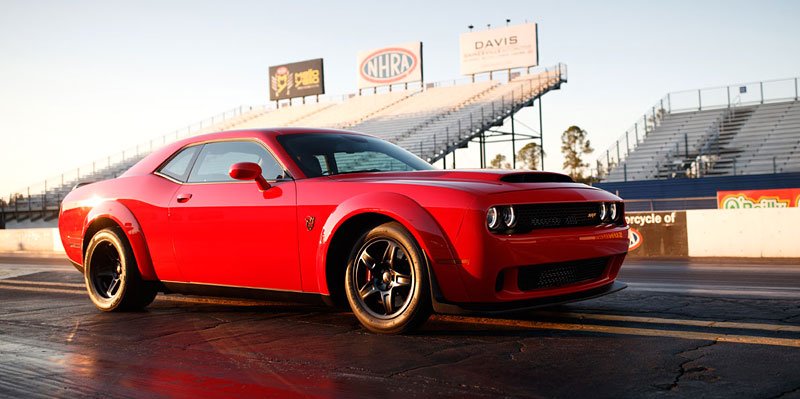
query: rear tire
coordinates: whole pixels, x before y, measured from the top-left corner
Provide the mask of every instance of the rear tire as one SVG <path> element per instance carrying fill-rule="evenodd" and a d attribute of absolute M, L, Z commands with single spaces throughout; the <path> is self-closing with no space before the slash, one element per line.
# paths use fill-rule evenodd
<path fill-rule="evenodd" d="M 376 227 L 367 232 L 359 238 L 350 254 L 345 275 L 345 292 L 352 311 L 361 324 L 367 329 L 375 333 L 392 334 L 401 334 L 415 329 L 427 320 L 431 313 L 430 291 L 425 256 L 412 235 L 397 222 L 389 222 Z"/>
<path fill-rule="evenodd" d="M 107 228 L 95 233 L 88 245 L 84 261 L 85 269 L 84 275 L 86 287 L 90 298 L 97 308 L 103 311 L 121 311 L 140 310 L 152 303 L 157 294 L 157 290 L 152 282 L 142 280 L 132 249 L 123 232 L 118 228 Z"/>

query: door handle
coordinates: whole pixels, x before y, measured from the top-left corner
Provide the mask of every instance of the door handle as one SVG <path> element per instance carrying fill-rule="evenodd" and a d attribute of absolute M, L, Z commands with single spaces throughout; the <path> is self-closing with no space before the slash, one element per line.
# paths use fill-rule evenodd
<path fill-rule="evenodd" d="M 177 202 L 180 203 L 185 203 L 191 199 L 192 195 L 193 194 L 187 193 L 183 193 L 185 194 L 178 194 L 177 197 Z"/>

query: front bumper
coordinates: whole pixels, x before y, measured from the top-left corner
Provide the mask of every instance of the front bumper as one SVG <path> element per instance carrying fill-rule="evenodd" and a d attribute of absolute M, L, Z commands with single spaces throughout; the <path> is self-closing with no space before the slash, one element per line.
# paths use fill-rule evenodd
<path fill-rule="evenodd" d="M 508 303 L 521 303 L 538 300 L 547 302 L 547 298 L 577 295 L 612 285 L 617 276 L 628 249 L 628 226 L 607 226 L 550 229 L 517 235 L 498 235 L 479 229 L 469 232 L 463 231 L 455 250 L 458 259 L 447 262 L 434 262 L 431 280 L 435 280 L 438 287 L 437 300 L 442 303 L 458 304 L 468 308 L 491 304 L 500 309 Z M 587 261 L 605 261 L 605 267 L 590 278 L 578 278 L 564 283 L 531 287 L 524 279 L 523 270 L 530 270 L 562 263 L 578 271 L 582 271 L 580 263 Z"/>
<path fill-rule="evenodd" d="M 584 291 L 576 292 L 554 296 L 544 297 L 517 301 L 498 303 L 470 303 L 454 304 L 438 301 L 434 294 L 433 304 L 433 308 L 436 313 L 445 314 L 465 315 L 476 314 L 498 314 L 516 312 L 557 305 L 572 302 L 590 299 L 610 294 L 621 290 L 627 287 L 627 284 L 619 281 L 614 281 L 602 286 Z"/>

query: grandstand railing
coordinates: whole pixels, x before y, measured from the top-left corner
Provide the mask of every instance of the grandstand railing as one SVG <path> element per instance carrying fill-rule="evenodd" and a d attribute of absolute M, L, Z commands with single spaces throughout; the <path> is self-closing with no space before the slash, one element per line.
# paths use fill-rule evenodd
<path fill-rule="evenodd" d="M 408 149 L 415 152 L 421 157 L 431 163 L 436 162 L 490 128 L 500 123 L 532 100 L 539 97 L 548 91 L 568 80 L 567 64 L 560 63 L 554 66 L 541 69 L 534 72 L 540 74 L 534 89 L 534 79 L 526 82 L 510 82 L 506 84 L 518 86 L 507 96 L 501 96 L 500 100 L 488 102 L 481 106 L 480 111 L 472 112 L 463 115 L 446 126 L 441 134 L 435 135 L 430 139 L 422 139 Z M 557 71 L 556 77 L 542 76 L 541 72 L 546 74 Z M 548 85 L 547 79 L 553 80 Z"/>
<path fill-rule="evenodd" d="M 591 169 L 591 175 L 598 180 L 602 180 L 616 167 L 622 164 L 630 153 L 635 150 L 648 134 L 660 125 L 666 114 L 728 108 L 794 100 L 800 99 L 800 77 L 753 82 L 699 89 L 671 92 L 667 94 L 653 105 L 604 151 L 600 152 Z"/>

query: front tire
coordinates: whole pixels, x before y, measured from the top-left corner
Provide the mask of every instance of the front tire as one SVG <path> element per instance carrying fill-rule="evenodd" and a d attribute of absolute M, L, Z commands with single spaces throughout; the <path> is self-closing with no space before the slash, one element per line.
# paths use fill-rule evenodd
<path fill-rule="evenodd" d="M 345 292 L 352 311 L 361 324 L 367 329 L 375 333 L 398 334 L 413 330 L 427 320 L 431 312 L 430 293 L 425 256 L 410 233 L 396 222 L 389 222 L 372 229 L 359 238 L 350 255 L 345 276 Z"/>
<path fill-rule="evenodd" d="M 158 293 L 152 283 L 141 279 L 136 261 L 129 243 L 123 232 L 117 228 L 107 228 L 95 233 L 88 245 L 84 262 L 85 268 L 85 284 L 91 300 L 98 309 L 109 312 L 116 311 L 140 310 L 152 303 Z"/>

